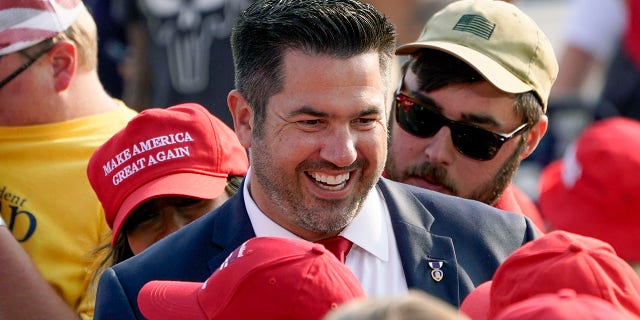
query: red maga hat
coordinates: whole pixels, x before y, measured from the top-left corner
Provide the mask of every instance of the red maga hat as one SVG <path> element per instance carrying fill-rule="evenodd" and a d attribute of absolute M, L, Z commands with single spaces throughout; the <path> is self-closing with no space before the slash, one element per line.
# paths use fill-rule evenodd
<path fill-rule="evenodd" d="M 145 110 L 129 121 L 127 125 L 108 140 L 94 152 L 88 163 L 87 172 L 89 180 L 104 209 L 107 222 L 113 231 L 112 242 L 114 244 L 123 225 L 133 210 L 145 201 L 162 196 L 182 196 L 200 199 L 215 199 L 223 193 L 227 183 L 228 176 L 245 176 L 249 166 L 247 154 L 244 148 L 240 143 L 234 131 L 199 104 L 182 104 L 167 108 L 154 108 Z"/>
<path fill-rule="evenodd" d="M 610 302 L 620 310 L 635 318 L 640 317 L 640 278 L 626 261 L 619 257 L 610 245 L 598 239 L 564 231 L 556 230 L 525 244 L 513 252 L 497 269 L 492 279 L 490 294 L 489 318 L 491 319 L 510 305 L 541 293 L 554 293 L 561 289 L 570 288 L 581 294 L 587 294 L 599 297 Z"/>
<path fill-rule="evenodd" d="M 478 286 L 467 295 L 462 302 L 460 307 L 460 311 L 468 316 L 473 320 L 484 320 L 488 318 L 490 295 L 491 286 L 492 280 L 483 283 Z"/>
<path fill-rule="evenodd" d="M 235 250 L 205 282 L 161 281 L 157 280 L 146 283 L 138 294 L 137 301 L 142 314 L 150 320 L 167 319 L 184 320 L 239 320 L 252 319 L 275 320 L 283 319 L 294 320 L 320 320 L 332 309 L 345 302 L 365 296 L 362 286 L 353 273 L 330 252 L 320 244 L 298 239 L 271 237 L 257 237 L 249 240 Z"/>
<path fill-rule="evenodd" d="M 631 320 L 632 318 L 622 312 L 608 301 L 597 297 L 585 294 L 577 294 L 573 289 L 561 289 L 556 293 L 540 294 L 509 306 L 496 316 L 494 320 L 536 320 L 540 319 L 551 320 L 571 320 L 575 319 L 588 320 Z"/>
<path fill-rule="evenodd" d="M 597 238 L 607 242 L 613 246 L 619 256 L 628 261 L 640 261 L 640 251 L 636 245 L 640 240 L 640 182 L 638 175 L 640 171 L 640 122 L 632 119 L 616 117 L 594 122 L 579 136 L 574 145 L 568 148 L 562 160 L 557 160 L 543 170 L 540 181 L 539 203 L 542 215 L 552 229 L 560 229 Z"/>

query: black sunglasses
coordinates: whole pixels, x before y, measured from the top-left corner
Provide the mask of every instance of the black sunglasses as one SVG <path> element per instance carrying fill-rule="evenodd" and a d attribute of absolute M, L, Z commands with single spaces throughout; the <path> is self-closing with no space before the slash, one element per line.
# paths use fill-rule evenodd
<path fill-rule="evenodd" d="M 402 93 L 404 86 L 404 79 L 402 84 L 396 92 L 395 99 L 396 108 L 395 113 L 395 118 L 400 127 L 412 135 L 423 138 L 428 138 L 433 136 L 444 126 L 448 126 L 451 131 L 451 135 L 453 144 L 460 153 L 470 158 L 478 160 L 485 161 L 493 159 L 503 144 L 524 130 L 528 126 L 526 123 L 521 125 L 511 132 L 505 134 L 492 132 L 468 123 L 451 120 L 445 117 L 437 111 L 435 107 L 416 101 L 412 98 Z"/>
<path fill-rule="evenodd" d="M 40 51 L 33 57 L 22 51 L 17 52 L 28 59 L 27 62 L 22 65 L 12 73 L 7 76 L 7 77 L 0 81 L 0 89 L 23 72 L 36 61 L 46 53 L 52 49 L 52 45 L 44 50 Z M 3 56 L 0 56 L 0 60 Z"/>

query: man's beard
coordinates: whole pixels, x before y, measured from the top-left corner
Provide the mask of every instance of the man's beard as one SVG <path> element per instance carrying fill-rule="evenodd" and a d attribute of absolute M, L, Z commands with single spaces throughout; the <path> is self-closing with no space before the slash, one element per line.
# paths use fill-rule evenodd
<path fill-rule="evenodd" d="M 346 168 L 339 168 L 327 161 L 317 161 L 307 160 L 301 163 L 290 173 L 273 165 L 274 161 L 271 156 L 273 151 L 266 149 L 263 144 L 256 143 L 254 148 L 260 156 L 252 158 L 252 166 L 256 179 L 253 183 L 260 183 L 274 207 L 278 208 L 280 216 L 301 228 L 315 232 L 332 232 L 340 230 L 350 223 L 360 211 L 370 190 L 374 187 L 381 174 L 382 168 L 365 175 L 369 162 L 359 159 Z M 306 171 L 320 171 L 324 169 L 352 171 L 358 170 L 364 173 L 355 181 L 350 181 L 353 192 L 343 199 L 320 199 L 305 191 L 299 177 Z"/>
<path fill-rule="evenodd" d="M 408 167 L 402 172 L 396 167 L 393 154 L 389 153 L 387 161 L 385 173 L 387 178 L 398 181 L 403 181 L 407 178 L 413 176 L 419 177 L 428 181 L 432 184 L 438 185 L 447 190 L 446 193 L 457 196 L 461 196 L 458 185 L 465 182 L 451 180 L 444 167 L 427 162 L 422 163 L 416 166 Z M 502 165 L 493 179 L 482 184 L 473 190 L 466 198 L 480 201 L 487 204 L 492 205 L 498 200 L 514 176 L 520 163 L 520 155 L 523 150 L 525 145 L 524 141 L 521 141 L 516 149 Z"/>

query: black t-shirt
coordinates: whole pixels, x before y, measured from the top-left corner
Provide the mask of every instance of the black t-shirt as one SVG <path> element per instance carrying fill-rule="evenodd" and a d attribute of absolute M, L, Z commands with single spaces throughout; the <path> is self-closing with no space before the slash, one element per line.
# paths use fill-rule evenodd
<path fill-rule="evenodd" d="M 231 31 L 237 17 L 254 0 L 167 1 L 149 0 L 112 0 L 120 3 L 123 20 L 130 23 L 136 21 L 144 23 L 147 36 L 147 45 L 149 49 L 146 55 L 152 83 L 150 107 L 165 107 L 186 102 L 194 102 L 202 104 L 213 114 L 233 128 L 232 120 L 226 101 L 229 91 L 233 89 L 234 74 L 230 40 Z"/>

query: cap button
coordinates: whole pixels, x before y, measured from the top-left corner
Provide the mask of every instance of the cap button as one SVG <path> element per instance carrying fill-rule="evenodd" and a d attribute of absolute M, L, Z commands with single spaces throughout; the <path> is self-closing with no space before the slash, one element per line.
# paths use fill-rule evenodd
<path fill-rule="evenodd" d="M 583 248 L 581 246 L 571 243 L 568 249 L 571 252 L 575 252 L 575 253 L 583 251 Z"/>
<path fill-rule="evenodd" d="M 322 244 L 314 243 L 311 249 L 311 252 L 316 255 L 321 255 L 325 253 L 324 249 L 325 250 L 323 245 Z"/>

